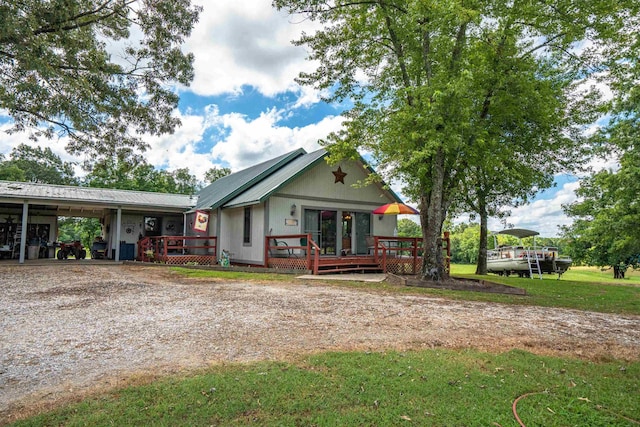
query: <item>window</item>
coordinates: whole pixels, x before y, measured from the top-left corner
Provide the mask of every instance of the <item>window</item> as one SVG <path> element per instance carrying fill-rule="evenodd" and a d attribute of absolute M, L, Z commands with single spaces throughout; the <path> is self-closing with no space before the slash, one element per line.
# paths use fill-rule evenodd
<path fill-rule="evenodd" d="M 251 207 L 245 207 L 244 210 L 244 216 L 243 239 L 243 243 L 246 244 L 250 244 L 251 242 Z"/>

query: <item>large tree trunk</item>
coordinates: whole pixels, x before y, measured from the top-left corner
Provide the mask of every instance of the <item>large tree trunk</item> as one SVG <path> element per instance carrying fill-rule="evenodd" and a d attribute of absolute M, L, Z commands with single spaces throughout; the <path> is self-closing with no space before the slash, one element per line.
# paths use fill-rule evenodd
<path fill-rule="evenodd" d="M 480 225 L 480 235 L 478 256 L 476 270 L 475 274 L 480 275 L 487 275 L 487 257 L 488 235 L 488 214 L 486 209 L 486 205 L 483 199 L 479 201 Z"/>
<path fill-rule="evenodd" d="M 613 266 L 614 272 L 614 279 L 624 279 L 626 268 L 626 266 L 622 265 L 615 265 Z"/>
<path fill-rule="evenodd" d="M 423 240 L 423 270 L 422 275 L 424 280 L 434 280 L 438 281 L 446 278 L 447 273 L 444 264 L 444 258 L 442 252 L 442 229 L 446 213 L 446 207 L 444 201 L 444 151 L 440 148 L 433 159 L 431 188 L 429 192 L 423 194 L 420 201 L 420 206 Z"/>

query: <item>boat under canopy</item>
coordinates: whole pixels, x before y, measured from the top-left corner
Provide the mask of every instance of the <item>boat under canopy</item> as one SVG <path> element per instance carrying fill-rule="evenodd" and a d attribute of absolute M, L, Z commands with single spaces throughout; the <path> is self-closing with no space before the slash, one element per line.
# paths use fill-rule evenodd
<path fill-rule="evenodd" d="M 522 243 L 519 245 L 505 245 L 497 246 L 497 238 L 496 241 L 496 248 L 487 252 L 487 272 L 508 276 L 512 274 L 517 274 L 521 277 L 532 277 L 537 276 L 541 279 L 543 273 L 552 274 L 558 274 L 558 278 L 569 268 L 572 263 L 571 258 L 559 256 L 558 248 L 554 247 L 546 246 L 538 248 L 535 244 L 535 238 L 533 247 L 525 247 Z M 524 229 L 509 229 L 494 233 L 494 240 L 497 234 L 511 235 L 521 239 L 528 237 L 534 237 L 540 234 L 536 231 Z"/>

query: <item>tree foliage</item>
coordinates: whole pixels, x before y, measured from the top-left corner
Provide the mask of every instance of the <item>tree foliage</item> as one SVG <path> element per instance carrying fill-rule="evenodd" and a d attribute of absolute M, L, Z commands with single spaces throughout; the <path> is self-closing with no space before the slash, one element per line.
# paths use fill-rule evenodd
<path fill-rule="evenodd" d="M 419 204 L 425 252 L 423 271 L 444 267 L 440 245 L 443 222 L 451 210 L 470 208 L 480 213 L 491 212 L 491 204 L 503 203 L 503 192 L 510 198 L 523 198 L 530 194 L 532 186 L 548 186 L 551 173 L 562 165 L 554 160 L 579 151 L 579 131 L 599 113 L 598 92 L 589 87 L 579 93 L 577 82 L 591 76 L 604 65 L 619 58 L 617 49 L 637 25 L 636 3 L 612 0 L 590 1 L 522 2 L 445 0 L 436 2 L 405 0 L 351 2 L 315 0 L 273 0 L 276 6 L 324 24 L 322 29 L 312 34 L 305 34 L 295 43 L 310 47 L 310 59 L 320 64 L 314 72 L 301 74 L 298 81 L 330 92 L 329 101 L 350 101 L 354 105 L 346 114 L 345 129 L 324 141 L 334 160 L 356 156 L 358 149 L 370 152 L 382 176 L 399 178 L 405 183 L 404 192 Z"/>
<path fill-rule="evenodd" d="M 403 237 L 419 237 L 422 235 L 420 225 L 413 221 L 409 219 L 404 218 L 397 221 L 397 226 L 398 236 Z"/>
<path fill-rule="evenodd" d="M 33 147 L 25 144 L 20 144 L 12 150 L 8 160 L 0 156 L 0 179 L 14 181 L 54 184 L 67 185 L 72 185 L 77 184 L 72 163 L 62 161 L 60 157 L 52 152 L 50 148 Z"/>
<path fill-rule="evenodd" d="M 205 183 L 209 184 L 221 178 L 231 174 L 231 169 L 224 167 L 220 168 L 216 167 L 212 167 L 205 173 L 205 177 L 204 179 Z"/>
<path fill-rule="evenodd" d="M 90 253 L 90 249 L 96 237 L 100 236 L 102 228 L 99 219 L 93 218 L 60 217 L 58 221 L 58 240 L 61 242 L 72 242 L 78 240 L 87 248 L 89 248 L 86 253 Z"/>
<path fill-rule="evenodd" d="M 187 168 L 178 169 L 172 172 L 164 170 L 159 170 L 144 161 L 132 162 L 114 159 L 108 159 L 94 164 L 91 171 L 85 178 L 86 185 L 92 187 L 155 192 L 181 194 L 195 194 L 198 188 L 197 181 Z"/>
<path fill-rule="evenodd" d="M 599 135 L 606 141 L 605 145 L 609 153 L 621 153 L 619 170 L 604 170 L 582 179 L 577 194 L 580 200 L 564 207 L 566 213 L 574 219 L 573 225 L 564 228 L 564 235 L 570 242 L 570 254 L 577 261 L 590 265 L 614 267 L 614 276 L 622 278 L 627 267 L 640 268 L 640 177 L 640 148 L 637 143 L 640 133 L 640 86 L 631 93 L 631 104 L 626 103 L 626 107 L 631 108 L 612 121 L 610 126 Z"/>
<path fill-rule="evenodd" d="M 200 8 L 190 6 L 189 0 L 25 0 L 0 2 L 0 108 L 5 109 L 13 120 L 12 132 L 30 130 L 32 138 L 62 136 L 70 137 L 67 150 L 72 153 L 86 152 L 94 157 L 113 154 L 128 155 L 147 146 L 139 136 L 143 133 L 155 135 L 172 132 L 180 121 L 172 115 L 179 98 L 170 86 L 176 84 L 188 85 L 193 77 L 193 56 L 182 52 L 179 48 L 197 20 Z"/>

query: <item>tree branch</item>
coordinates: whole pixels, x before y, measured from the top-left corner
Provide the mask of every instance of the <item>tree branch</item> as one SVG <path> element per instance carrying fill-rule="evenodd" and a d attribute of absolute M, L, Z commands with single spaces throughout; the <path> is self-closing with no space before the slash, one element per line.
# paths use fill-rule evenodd
<path fill-rule="evenodd" d="M 49 25 L 33 31 L 32 35 L 36 35 L 61 31 L 67 31 L 77 29 L 94 24 L 119 13 L 123 9 L 116 8 L 112 9 L 111 12 L 101 15 L 96 16 L 92 19 L 87 20 L 83 22 L 77 23 L 72 25 L 62 26 L 61 25 L 67 22 L 71 22 L 88 16 L 93 16 L 105 10 L 112 0 L 108 0 L 96 9 L 89 11 L 83 12 L 62 21 L 56 22 Z M 121 7 L 124 8 L 135 2 L 135 0 L 130 0 Z"/>

